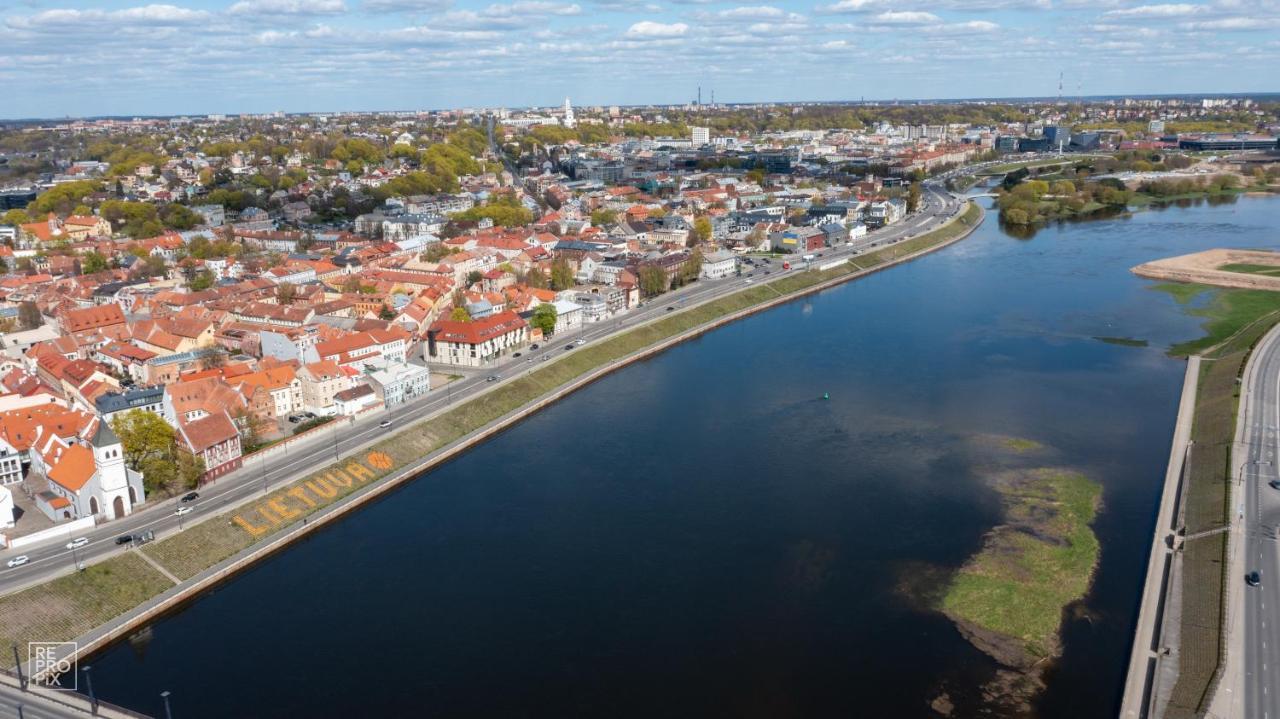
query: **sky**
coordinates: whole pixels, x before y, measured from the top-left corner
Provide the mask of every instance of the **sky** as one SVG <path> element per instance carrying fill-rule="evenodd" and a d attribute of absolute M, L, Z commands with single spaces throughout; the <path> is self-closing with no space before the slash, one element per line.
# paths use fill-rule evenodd
<path fill-rule="evenodd" d="M 0 117 L 6 118 L 513 107 L 559 105 L 568 96 L 576 106 L 687 102 L 701 96 L 721 102 L 1055 96 L 1062 73 L 1064 95 L 1250 92 L 1280 91 L 1280 0 L 1208 0 L 1161 2 L 1133 0 L 795 0 L 758 4 L 718 0 L 191 0 L 146 4 L 137 0 L 0 0 Z"/>

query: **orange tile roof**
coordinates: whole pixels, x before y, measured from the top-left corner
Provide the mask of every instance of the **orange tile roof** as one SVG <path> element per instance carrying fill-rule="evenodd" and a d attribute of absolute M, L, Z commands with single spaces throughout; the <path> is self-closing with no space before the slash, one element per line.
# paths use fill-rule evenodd
<path fill-rule="evenodd" d="M 74 444 L 59 452 L 56 462 L 48 472 L 48 478 L 63 487 L 73 492 L 79 492 L 95 473 L 96 467 L 92 451 L 79 444 Z"/>

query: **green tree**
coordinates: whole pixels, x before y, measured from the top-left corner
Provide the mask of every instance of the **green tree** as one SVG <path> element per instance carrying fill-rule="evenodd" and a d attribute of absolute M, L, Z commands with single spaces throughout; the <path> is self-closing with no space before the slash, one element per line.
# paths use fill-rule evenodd
<path fill-rule="evenodd" d="M 194 279 L 189 283 L 189 288 L 193 291 L 200 291 L 208 289 L 214 285 L 215 278 L 212 272 L 208 269 L 204 269 L 198 273 Z"/>
<path fill-rule="evenodd" d="M 454 321 L 469 322 L 472 320 L 470 313 L 464 306 L 455 306 L 451 312 L 450 319 Z"/>
<path fill-rule="evenodd" d="M 479 270 L 474 270 L 469 272 L 466 279 L 468 286 L 478 283 L 483 279 L 483 275 Z"/>
<path fill-rule="evenodd" d="M 574 273 L 566 258 L 561 257 L 553 261 L 551 267 L 551 274 L 550 285 L 552 290 L 560 291 L 574 287 Z"/>
<path fill-rule="evenodd" d="M 284 306 L 289 305 L 296 295 L 296 289 L 291 283 L 283 282 L 277 285 L 276 295 L 277 301 L 279 305 Z"/>
<path fill-rule="evenodd" d="M 694 245 L 704 243 L 710 240 L 712 235 L 712 225 L 710 219 L 705 216 L 700 216 L 695 219 L 690 235 L 690 246 Z"/>
<path fill-rule="evenodd" d="M 912 213 L 917 210 L 921 201 L 922 194 L 919 182 L 913 182 L 908 189 L 906 204 L 908 213 Z"/>
<path fill-rule="evenodd" d="M 82 274 L 93 274 L 108 269 L 108 260 L 104 255 L 92 249 L 81 256 L 81 270 Z"/>
<path fill-rule="evenodd" d="M 11 209 L 4 213 L 0 220 L 0 224 L 14 225 L 15 226 L 32 222 L 31 216 L 25 210 L 19 209 Z"/>
<path fill-rule="evenodd" d="M 527 274 L 524 281 L 530 288 L 537 289 L 547 289 L 548 285 L 548 279 L 546 273 L 541 269 L 533 266 Z"/>
<path fill-rule="evenodd" d="M 159 414 L 136 408 L 116 415 L 111 424 L 113 430 L 120 438 L 124 448 L 126 464 L 133 469 L 143 473 L 145 487 L 148 493 L 169 489 L 178 477 L 176 463 L 177 457 L 176 432 Z"/>
<path fill-rule="evenodd" d="M 558 313 L 554 304 L 546 303 L 537 306 L 534 310 L 530 323 L 533 327 L 540 328 L 544 335 L 548 336 L 554 333 Z"/>
<path fill-rule="evenodd" d="M 73 209 L 71 214 L 79 216 L 92 216 L 92 209 L 87 205 L 82 204 L 78 205 Z"/>
<path fill-rule="evenodd" d="M 762 168 L 756 168 L 747 172 L 746 176 L 749 181 L 754 183 L 763 187 L 766 179 L 766 171 Z"/>
<path fill-rule="evenodd" d="M 205 462 L 203 458 L 181 447 L 177 452 L 175 477 L 179 489 L 184 491 L 198 488 L 206 470 Z"/>
<path fill-rule="evenodd" d="M 666 273 L 662 268 L 655 265 L 645 265 L 639 269 L 638 278 L 642 292 L 647 296 L 656 296 L 661 294 L 667 290 L 668 286 L 668 279 Z"/>
<path fill-rule="evenodd" d="M 44 320 L 43 315 L 37 305 L 31 301 L 22 301 L 19 306 L 19 312 L 18 316 L 19 322 L 23 329 L 28 330 L 38 328 L 44 324 Z"/>
<path fill-rule="evenodd" d="M 390 321 L 395 319 L 396 315 L 395 311 L 390 308 L 386 303 L 383 303 L 379 311 L 379 318 L 385 321 Z"/>
<path fill-rule="evenodd" d="M 617 219 L 617 212 L 613 210 L 603 208 L 595 210 L 591 213 L 591 224 L 598 227 L 614 223 Z"/>

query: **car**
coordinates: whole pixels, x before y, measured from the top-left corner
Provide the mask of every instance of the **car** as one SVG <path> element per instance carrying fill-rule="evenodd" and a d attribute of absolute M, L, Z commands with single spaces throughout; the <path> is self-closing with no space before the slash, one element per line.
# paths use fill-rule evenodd
<path fill-rule="evenodd" d="M 297 423 L 301 421 L 301 418 L 295 415 L 291 415 L 287 418 L 290 423 Z"/>
<path fill-rule="evenodd" d="M 82 547 L 88 544 L 90 540 L 86 537 L 80 537 L 74 539 L 66 545 L 66 549 L 73 549 Z"/>
<path fill-rule="evenodd" d="M 534 343 L 530 345 L 530 349 L 532 350 L 536 350 L 540 348 L 540 344 Z"/>
<path fill-rule="evenodd" d="M 754 280 L 749 278 L 745 280 L 746 285 L 747 284 L 750 284 L 754 282 Z"/>
<path fill-rule="evenodd" d="M 7 568 L 14 568 L 27 564 L 29 561 L 29 557 L 25 555 L 19 555 L 7 561 Z"/>
<path fill-rule="evenodd" d="M 199 498 L 199 493 L 194 491 L 188 493 L 181 498 L 181 501 L 184 503 L 192 502 Z"/>
<path fill-rule="evenodd" d="M 574 349 L 575 345 L 571 343 L 571 344 L 566 345 L 563 349 L 567 351 Z"/>
<path fill-rule="evenodd" d="M 307 411 L 309 412 L 304 412 L 301 416 L 307 419 L 313 419 L 317 418 L 317 414 Z"/>
<path fill-rule="evenodd" d="M 491 375 L 486 378 L 487 383 L 488 382 L 493 382 L 498 380 L 500 378 L 496 375 Z"/>
<path fill-rule="evenodd" d="M 185 506 L 183 507 L 179 507 L 175 512 L 175 516 L 182 516 L 189 513 L 193 511 L 193 507 Z"/>
<path fill-rule="evenodd" d="M 521 357 L 522 355 L 522 353 L 520 352 L 516 352 L 512 354 L 513 358 Z"/>
<path fill-rule="evenodd" d="M 390 420 L 384 420 L 379 423 L 379 427 L 383 429 L 391 427 L 392 423 Z"/>
<path fill-rule="evenodd" d="M 1280 480 L 1272 480 L 1267 484 L 1273 489 L 1280 490 Z"/>
<path fill-rule="evenodd" d="M 674 311 L 675 308 L 672 306 L 668 306 L 666 309 L 667 313 L 668 312 Z"/>
<path fill-rule="evenodd" d="M 770 270 L 765 270 L 764 273 L 766 275 L 772 274 Z"/>
<path fill-rule="evenodd" d="M 585 345 L 586 341 L 585 339 L 578 339 L 574 344 L 577 346 L 581 346 Z"/>
<path fill-rule="evenodd" d="M 1246 583 L 1250 586 L 1256 587 L 1260 585 L 1260 573 L 1255 570 L 1247 574 L 1245 578 Z"/>
<path fill-rule="evenodd" d="M 119 546 L 131 543 L 134 541 L 133 535 L 123 535 L 115 538 L 115 544 Z"/>

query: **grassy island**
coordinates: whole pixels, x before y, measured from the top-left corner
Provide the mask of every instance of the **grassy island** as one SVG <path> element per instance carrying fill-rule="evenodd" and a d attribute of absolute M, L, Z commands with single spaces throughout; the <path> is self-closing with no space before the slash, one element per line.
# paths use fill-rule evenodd
<path fill-rule="evenodd" d="M 1041 468 L 1030 470 L 1011 470 L 994 477 L 993 486 L 1001 494 L 1006 520 L 989 533 L 980 552 L 956 573 L 940 602 L 940 609 L 960 626 L 961 630 L 1004 665 L 1026 670 L 1042 658 L 1056 655 L 1059 644 L 1058 634 L 1064 608 L 1085 596 L 1099 553 L 1099 543 L 1090 526 L 1100 505 L 1101 485 L 1080 474 L 1064 470 Z"/>

